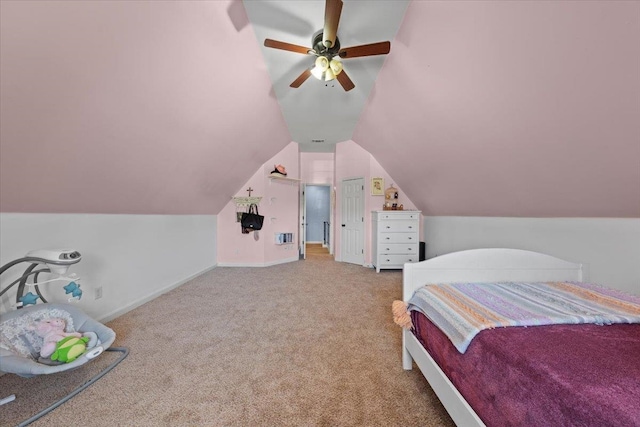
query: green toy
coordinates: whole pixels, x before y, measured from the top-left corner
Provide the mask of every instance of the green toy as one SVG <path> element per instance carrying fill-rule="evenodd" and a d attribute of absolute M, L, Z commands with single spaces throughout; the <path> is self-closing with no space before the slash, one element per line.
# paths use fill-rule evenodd
<path fill-rule="evenodd" d="M 73 362 L 76 358 L 84 353 L 87 347 L 87 343 L 89 342 L 89 337 L 76 337 L 70 336 L 64 338 L 56 343 L 56 349 L 51 356 L 51 360 L 67 363 Z"/>

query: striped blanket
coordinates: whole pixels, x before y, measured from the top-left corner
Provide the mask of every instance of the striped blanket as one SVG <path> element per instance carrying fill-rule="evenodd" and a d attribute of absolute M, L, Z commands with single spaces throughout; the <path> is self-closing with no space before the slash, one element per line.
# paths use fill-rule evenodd
<path fill-rule="evenodd" d="M 464 353 L 475 335 L 485 329 L 510 326 L 529 326 L 559 324 L 575 324 L 592 323 L 601 325 L 619 323 L 640 323 L 640 297 L 592 284 L 569 282 L 538 282 L 534 283 L 460 283 L 436 285 L 427 285 L 417 290 L 408 302 L 409 310 L 419 310 L 446 334 L 460 353 Z"/>

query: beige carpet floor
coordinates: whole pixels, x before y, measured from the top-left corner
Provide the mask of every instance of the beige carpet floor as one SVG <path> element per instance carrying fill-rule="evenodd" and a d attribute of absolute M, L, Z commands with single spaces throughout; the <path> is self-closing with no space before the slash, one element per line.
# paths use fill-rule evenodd
<path fill-rule="evenodd" d="M 83 392 L 32 424 L 38 426 L 400 426 L 454 426 L 451 420 L 418 370 L 404 371 L 401 366 L 401 330 L 392 321 L 391 302 L 401 298 L 401 271 L 385 271 L 378 274 L 372 269 L 333 261 L 331 256 L 311 256 L 306 260 L 265 268 L 217 268 L 108 323 L 117 333 L 116 345 L 130 348 L 130 355 L 112 371 Z M 81 384 L 102 364 L 107 365 L 114 354 L 106 353 L 103 357 L 75 371 L 26 379 L 12 375 L 0 376 L 0 398 L 15 392 L 17 400 L 0 407 L 0 426 L 14 425 L 34 414 L 58 393 Z"/>

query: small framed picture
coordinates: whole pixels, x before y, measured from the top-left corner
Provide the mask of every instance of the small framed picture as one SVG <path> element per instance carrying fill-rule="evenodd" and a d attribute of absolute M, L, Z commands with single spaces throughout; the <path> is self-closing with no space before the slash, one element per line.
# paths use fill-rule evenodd
<path fill-rule="evenodd" d="M 384 182 L 383 178 L 379 177 L 375 177 L 371 179 L 371 195 L 377 196 L 380 195 L 384 195 Z"/>

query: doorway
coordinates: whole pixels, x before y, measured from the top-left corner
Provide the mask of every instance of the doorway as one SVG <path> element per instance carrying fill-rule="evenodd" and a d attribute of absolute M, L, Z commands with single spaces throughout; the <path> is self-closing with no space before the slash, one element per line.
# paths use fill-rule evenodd
<path fill-rule="evenodd" d="M 331 230 L 331 214 L 332 210 L 331 201 L 331 189 L 330 185 L 315 184 L 304 184 L 301 194 L 303 202 L 301 203 L 302 207 L 301 235 L 303 238 L 302 258 L 306 259 L 307 255 L 328 255 L 333 253 L 332 247 Z"/>

